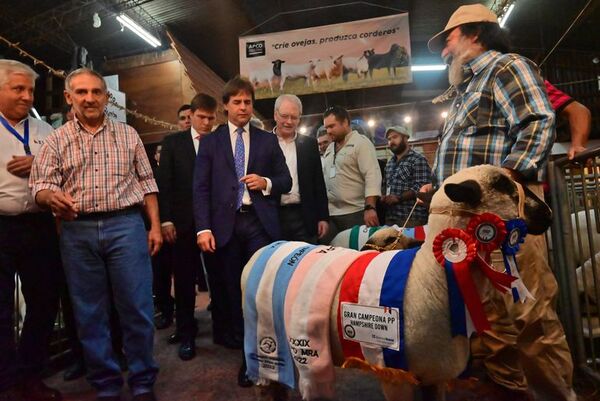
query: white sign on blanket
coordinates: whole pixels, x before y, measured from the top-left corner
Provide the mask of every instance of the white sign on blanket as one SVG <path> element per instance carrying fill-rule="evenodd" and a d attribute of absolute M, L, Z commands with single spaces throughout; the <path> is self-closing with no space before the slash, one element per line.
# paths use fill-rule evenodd
<path fill-rule="evenodd" d="M 390 349 L 399 350 L 399 309 L 397 308 L 368 306 L 351 303 L 343 302 L 341 306 L 343 334 L 344 339 L 364 343 L 375 345 Z"/>

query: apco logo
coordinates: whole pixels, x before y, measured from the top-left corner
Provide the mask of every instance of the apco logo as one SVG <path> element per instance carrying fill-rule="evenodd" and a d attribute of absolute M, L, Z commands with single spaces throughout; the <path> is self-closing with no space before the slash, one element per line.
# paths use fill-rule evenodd
<path fill-rule="evenodd" d="M 253 57 L 264 56 L 266 53 L 265 45 L 265 41 L 263 40 L 264 41 L 248 42 L 246 44 L 246 57 L 249 58 Z"/>

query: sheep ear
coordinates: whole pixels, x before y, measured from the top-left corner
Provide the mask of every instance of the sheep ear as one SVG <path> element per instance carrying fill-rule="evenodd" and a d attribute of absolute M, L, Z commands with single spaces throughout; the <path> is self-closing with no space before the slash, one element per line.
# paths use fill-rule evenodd
<path fill-rule="evenodd" d="M 552 211 L 546 203 L 533 193 L 530 189 L 525 186 L 523 186 L 525 197 L 524 217 L 527 227 L 529 233 L 536 235 L 541 235 L 549 228 L 552 222 Z"/>
<path fill-rule="evenodd" d="M 451 200 L 455 202 L 462 202 L 474 207 L 480 204 L 481 202 L 482 193 L 481 188 L 477 182 L 473 180 L 466 180 L 461 183 L 457 184 L 449 183 L 444 185 L 444 191 Z"/>

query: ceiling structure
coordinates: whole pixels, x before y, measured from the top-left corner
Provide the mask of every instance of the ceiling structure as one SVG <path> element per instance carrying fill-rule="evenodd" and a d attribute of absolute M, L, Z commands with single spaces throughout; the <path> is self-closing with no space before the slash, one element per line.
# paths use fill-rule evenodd
<path fill-rule="evenodd" d="M 440 57 L 429 53 L 426 47 L 427 40 L 443 28 L 449 16 L 460 5 L 476 1 L 440 0 L 383 0 L 368 2 L 325 0 L 21 0 L 4 0 L 0 18 L 0 35 L 14 43 L 18 42 L 22 48 L 53 67 L 68 70 L 71 66 L 78 47 L 85 47 L 96 68 L 100 68 L 104 60 L 154 51 L 151 47 L 129 31 L 122 28 L 115 16 L 124 12 L 162 40 L 162 49 L 168 48 L 168 41 L 164 33 L 167 29 L 225 81 L 239 72 L 238 37 L 245 34 L 265 33 L 304 28 L 395 14 L 403 10 L 409 12 L 412 59 L 414 64 L 441 63 Z M 519 51 L 541 60 L 556 43 L 587 3 L 586 10 L 560 44 L 558 50 L 569 49 L 600 57 L 600 36 L 595 33 L 600 22 L 600 0 L 516 0 L 516 6 L 507 26 Z M 306 114 L 319 113 L 329 104 L 340 104 L 352 109 L 369 108 L 411 102 L 427 101 L 445 89 L 447 80 L 444 72 L 414 73 L 414 82 L 410 84 L 302 96 Z M 265 117 L 272 114 L 273 100 L 257 101 L 257 108 Z M 18 57 L 18 52 L 0 45 L 0 57 Z M 94 12 L 100 17 L 101 26 L 95 29 L 92 24 Z M 483 2 L 490 7 L 507 0 L 488 0 Z"/>

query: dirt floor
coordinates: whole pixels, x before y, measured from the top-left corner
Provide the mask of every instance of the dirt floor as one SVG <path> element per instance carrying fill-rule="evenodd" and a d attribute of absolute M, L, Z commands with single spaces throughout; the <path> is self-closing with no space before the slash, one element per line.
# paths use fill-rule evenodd
<path fill-rule="evenodd" d="M 206 293 L 201 293 L 197 301 L 196 317 L 199 321 L 199 333 L 196 339 L 197 355 L 193 360 L 185 362 L 180 360 L 177 355 L 177 346 L 167 344 L 166 339 L 174 330 L 173 326 L 164 330 L 157 331 L 155 337 L 155 356 L 160 367 L 160 371 L 155 388 L 158 401 L 255 401 L 254 389 L 237 387 L 237 374 L 241 359 L 241 353 L 212 344 L 210 314 L 206 310 L 207 300 Z M 364 373 L 346 369 L 337 369 L 337 392 L 339 400 L 383 401 L 384 399 L 378 384 L 374 378 Z M 45 381 L 50 386 L 58 389 L 63 393 L 64 401 L 95 401 L 95 393 L 84 378 L 71 382 L 63 382 L 62 371 Z M 124 401 L 131 400 L 126 386 L 122 392 Z M 293 396 L 292 401 L 298 401 L 302 398 L 297 394 Z"/>
<path fill-rule="evenodd" d="M 166 339 L 174 330 L 173 326 L 164 330 L 157 331 L 155 337 L 155 356 L 160 367 L 160 371 L 155 388 L 158 401 L 256 401 L 253 388 L 238 388 L 236 380 L 241 357 L 240 351 L 234 351 L 212 344 L 210 314 L 206 309 L 208 299 L 205 293 L 201 293 L 197 299 L 196 317 L 199 321 L 199 333 L 196 339 L 197 355 L 192 361 L 183 362 L 177 356 L 177 346 L 167 344 Z M 336 385 L 338 401 L 385 401 L 378 383 L 371 375 L 352 369 L 336 369 L 337 381 Z M 47 385 L 61 390 L 65 401 L 95 401 L 95 393 L 84 378 L 71 382 L 63 382 L 62 371 L 46 380 Z M 581 401 L 600 401 L 600 390 L 589 380 L 577 379 L 576 386 Z M 123 401 L 129 401 L 131 397 L 126 387 L 123 391 Z M 290 401 L 301 401 L 299 394 L 295 393 Z"/>

